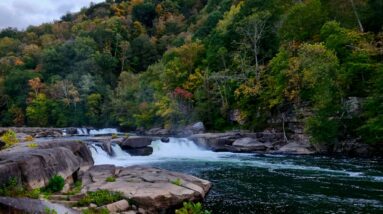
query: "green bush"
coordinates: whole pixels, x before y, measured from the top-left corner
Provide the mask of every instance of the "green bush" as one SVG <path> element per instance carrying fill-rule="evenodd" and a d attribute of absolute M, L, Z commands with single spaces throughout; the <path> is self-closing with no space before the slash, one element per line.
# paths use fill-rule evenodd
<path fill-rule="evenodd" d="M 175 211 L 176 214 L 211 214 L 211 212 L 207 210 L 204 210 L 201 203 L 197 202 L 199 203 L 188 202 L 184 202 L 182 208 Z"/>
<path fill-rule="evenodd" d="M 38 187 L 37 189 L 34 189 L 29 191 L 25 193 L 25 197 L 31 198 L 34 199 L 39 199 L 40 197 L 41 191 Z"/>
<path fill-rule="evenodd" d="M 54 175 L 49 181 L 48 185 L 44 188 L 44 191 L 48 192 L 52 192 L 52 193 L 61 191 L 63 188 L 65 184 L 65 182 L 64 178 L 58 175 Z"/>
<path fill-rule="evenodd" d="M 108 209 L 104 208 L 98 209 L 92 208 L 88 208 L 90 209 L 86 209 L 81 212 L 84 214 L 108 214 L 110 213 Z"/>
<path fill-rule="evenodd" d="M 123 197 L 122 193 L 118 192 L 113 192 L 106 190 L 98 190 L 94 192 L 88 192 L 86 196 L 79 201 L 77 205 L 80 206 L 87 206 L 92 203 L 97 204 L 95 205 L 100 206 L 115 202 L 120 200 L 124 198 Z"/>
<path fill-rule="evenodd" d="M 54 209 L 52 209 L 48 207 L 47 206 L 44 210 L 44 214 L 57 214 L 57 211 Z"/>
<path fill-rule="evenodd" d="M 172 181 L 170 182 L 175 185 L 180 186 L 182 185 L 182 180 L 179 178 L 176 179 Z"/>
<path fill-rule="evenodd" d="M 13 178 L 15 177 L 11 178 L 6 183 L 1 185 L 0 188 L 0 196 L 11 197 L 16 197 L 24 195 L 25 191 L 22 185 L 18 182 L 17 178 Z"/>
<path fill-rule="evenodd" d="M 9 129 L 6 133 L 1 136 L 0 140 L 4 142 L 5 144 L 5 148 L 8 148 L 18 143 L 18 139 L 16 137 L 16 133 L 14 131 L 10 130 Z"/>
<path fill-rule="evenodd" d="M 108 182 L 115 182 L 116 180 L 117 179 L 113 176 L 109 176 L 111 177 L 107 177 L 105 181 Z"/>
<path fill-rule="evenodd" d="M 80 193 L 80 192 L 82 188 L 82 182 L 80 181 L 76 181 L 74 184 L 74 185 L 70 192 L 67 193 L 67 195 L 75 195 L 79 193 Z"/>
<path fill-rule="evenodd" d="M 38 144 L 36 143 L 29 143 L 27 146 L 30 148 L 37 148 L 38 146 Z"/>

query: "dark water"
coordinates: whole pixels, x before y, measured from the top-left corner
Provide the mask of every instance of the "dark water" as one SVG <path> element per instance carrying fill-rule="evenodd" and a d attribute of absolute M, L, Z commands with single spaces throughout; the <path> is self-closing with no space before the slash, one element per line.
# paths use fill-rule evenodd
<path fill-rule="evenodd" d="M 206 199 L 204 204 L 206 208 L 216 214 L 257 213 L 289 213 L 293 214 L 314 213 L 383 213 L 383 164 L 382 160 L 354 159 L 308 156 L 290 156 L 220 153 L 203 150 L 187 139 L 171 138 L 169 143 L 162 143 L 158 141 L 152 142 L 153 154 L 145 157 L 132 157 L 125 152 L 117 145 L 113 146 L 115 157 L 111 157 L 101 150 L 90 149 L 96 164 L 113 164 L 123 166 L 142 164 L 186 173 L 211 181 L 213 186 Z"/>
<path fill-rule="evenodd" d="M 288 156 L 229 155 L 229 161 L 213 161 L 179 160 L 149 164 L 153 166 L 188 173 L 211 181 L 213 186 L 205 201 L 205 207 L 215 213 L 348 213 L 383 213 L 383 167 L 382 162 L 375 160 L 351 159 L 337 159 L 333 158 L 304 156 L 300 157 Z M 232 161 L 233 157 L 237 161 Z"/>

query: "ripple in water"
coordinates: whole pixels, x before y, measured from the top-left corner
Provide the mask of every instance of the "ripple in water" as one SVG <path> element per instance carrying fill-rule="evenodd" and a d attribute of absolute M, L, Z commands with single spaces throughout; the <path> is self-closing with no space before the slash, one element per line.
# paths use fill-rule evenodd
<path fill-rule="evenodd" d="M 117 145 L 112 146 L 116 156 L 112 157 L 99 148 L 90 147 L 96 164 L 114 164 L 119 166 L 142 165 L 147 165 L 190 174 L 212 181 L 213 187 L 205 201 L 205 206 L 215 213 L 383 213 L 383 171 L 382 162 L 378 160 L 354 159 L 339 159 L 327 157 L 243 154 L 223 153 L 218 153 L 201 149 L 192 142 L 186 139 L 171 138 L 169 143 L 163 143 L 159 141 L 152 141 L 153 154 L 145 157 L 134 157 L 125 152 Z"/>

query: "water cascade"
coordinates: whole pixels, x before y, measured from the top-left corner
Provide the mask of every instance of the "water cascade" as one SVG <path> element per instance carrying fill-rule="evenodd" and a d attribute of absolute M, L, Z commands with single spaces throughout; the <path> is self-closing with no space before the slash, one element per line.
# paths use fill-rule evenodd
<path fill-rule="evenodd" d="M 77 128 L 77 135 L 82 135 L 80 136 L 88 135 L 88 130 L 85 128 Z"/>
<path fill-rule="evenodd" d="M 118 134 L 118 133 L 117 129 L 113 128 L 106 128 L 102 129 L 97 129 L 99 130 L 94 129 L 90 130 L 89 133 L 91 135 L 103 135 Z"/>
<path fill-rule="evenodd" d="M 199 147 L 190 140 L 181 138 L 170 138 L 170 143 L 164 143 L 159 140 L 151 142 L 153 153 L 148 156 L 131 156 L 116 144 L 112 146 L 114 155 L 110 156 L 99 147 L 89 146 L 96 165 L 101 164 L 113 164 L 119 166 L 144 165 L 187 173 L 212 181 L 214 185 L 205 202 L 205 206 L 216 213 L 263 213 L 272 213 L 276 210 L 287 213 L 310 213 L 314 205 L 319 213 L 345 213 L 382 213 L 383 208 L 382 193 L 383 172 L 379 161 L 358 159 L 334 159 L 329 157 L 247 154 L 221 153 L 206 150 Z"/>

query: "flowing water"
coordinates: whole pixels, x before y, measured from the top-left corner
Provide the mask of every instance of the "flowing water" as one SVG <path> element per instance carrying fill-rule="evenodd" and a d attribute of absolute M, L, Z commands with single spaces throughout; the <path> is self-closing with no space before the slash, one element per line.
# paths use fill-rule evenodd
<path fill-rule="evenodd" d="M 92 147 L 91 150 L 96 164 L 114 164 L 120 166 L 127 166 L 141 164 L 191 174 L 212 182 L 213 186 L 204 203 L 206 208 L 217 214 L 226 213 L 383 213 L 383 166 L 381 161 L 368 159 L 347 159 L 326 157 L 306 156 L 263 155 L 249 154 L 218 153 L 201 149 L 192 142 L 186 139 L 171 138 L 169 143 L 163 143 L 159 141 L 152 142 L 153 154 L 145 157 L 134 157 L 125 152 L 117 145 L 112 146 L 115 154 L 112 158 L 98 147 Z"/>

